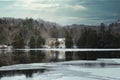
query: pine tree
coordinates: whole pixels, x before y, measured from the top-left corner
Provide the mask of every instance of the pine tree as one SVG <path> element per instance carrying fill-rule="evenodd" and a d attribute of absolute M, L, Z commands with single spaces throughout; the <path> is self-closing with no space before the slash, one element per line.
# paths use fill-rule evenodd
<path fill-rule="evenodd" d="M 24 48 L 25 44 L 24 46 L 24 40 L 21 34 L 19 33 L 20 34 L 16 34 L 13 40 L 12 45 L 14 48 Z"/>
<path fill-rule="evenodd" d="M 37 48 L 41 48 L 43 44 L 44 46 L 45 43 L 45 39 L 44 39 L 40 36 L 39 36 L 36 43 Z"/>
<path fill-rule="evenodd" d="M 30 39 L 29 44 L 30 48 L 35 48 L 36 46 L 36 42 L 34 37 L 32 36 Z"/>
<path fill-rule="evenodd" d="M 74 43 L 73 45 L 73 39 L 69 32 L 66 32 L 65 38 L 65 42 L 66 48 L 73 48 Z"/>
<path fill-rule="evenodd" d="M 85 28 L 81 30 L 81 34 L 77 42 L 77 47 L 81 48 L 79 47 L 85 47 L 87 38 L 87 29 Z"/>

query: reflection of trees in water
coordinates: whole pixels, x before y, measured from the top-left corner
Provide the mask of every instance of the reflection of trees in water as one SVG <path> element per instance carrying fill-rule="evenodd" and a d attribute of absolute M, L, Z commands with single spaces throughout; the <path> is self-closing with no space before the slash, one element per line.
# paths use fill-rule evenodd
<path fill-rule="evenodd" d="M 31 63 L 36 63 L 43 62 L 47 61 L 45 62 L 56 61 L 61 61 L 62 59 L 62 62 L 65 58 L 66 61 L 73 60 L 96 60 L 98 58 L 120 58 L 120 54 L 119 50 L 118 52 L 104 52 L 106 51 L 98 52 L 68 52 L 70 51 L 66 52 L 50 51 L 47 52 L 43 51 L 31 51 L 27 52 L 23 51 L 18 51 L 10 52 L 4 51 L 0 51 L 0 66 L 5 66 L 14 64 L 18 64 Z"/>
<path fill-rule="evenodd" d="M 12 60 L 12 56 L 11 53 L 6 52 L 2 51 L 1 50 L 0 57 L 0 66 L 4 66 L 13 64 Z"/>
<path fill-rule="evenodd" d="M 41 51 L 30 51 L 30 60 L 32 61 L 29 61 L 33 63 L 36 62 L 43 62 L 43 61 L 45 58 L 45 53 Z"/>
<path fill-rule="evenodd" d="M 21 75 L 24 74 L 27 78 L 32 77 L 34 73 L 43 73 L 47 70 L 45 69 L 33 69 L 29 70 L 16 70 L 4 71 L 0 71 L 0 78 L 7 76 Z"/>
<path fill-rule="evenodd" d="M 73 52 L 65 52 L 65 59 L 66 61 L 73 60 Z"/>
<path fill-rule="evenodd" d="M 72 52 L 69 51 L 65 52 L 65 59 L 66 61 L 75 60 L 96 60 L 96 52 Z"/>
<path fill-rule="evenodd" d="M 4 53 L 0 53 L 0 66 L 4 66 L 8 65 L 17 64 L 29 63 L 33 63 L 34 61 L 34 63 L 38 62 L 42 62 L 43 61 L 45 57 L 45 53 L 41 51 L 32 51 L 28 52 L 20 51 L 13 51 L 15 52 L 10 52 L 6 53 L 2 52 Z"/>
<path fill-rule="evenodd" d="M 77 60 L 96 60 L 97 59 L 96 54 L 98 52 L 76 52 L 75 56 Z"/>
<path fill-rule="evenodd" d="M 30 58 L 28 57 L 30 57 L 28 53 L 21 51 L 16 51 L 12 53 L 12 56 L 14 64 L 27 63 L 31 62 L 30 61 Z"/>
<path fill-rule="evenodd" d="M 76 52 L 74 56 L 76 58 L 74 59 L 83 60 L 96 60 L 98 58 L 120 58 L 120 52 L 118 51 L 119 52 L 115 51 L 117 52 L 112 51 L 114 52 L 108 51 L 100 51 L 102 52 L 98 51 L 96 52 L 92 51 L 88 52 L 90 51 L 86 52 L 88 51 L 84 52 L 81 52 L 80 51 Z"/>
<path fill-rule="evenodd" d="M 30 51 L 29 53 L 25 52 L 15 52 L 13 59 L 14 57 L 14 61 L 18 61 L 18 63 L 31 63 L 42 62 L 45 56 L 45 54 L 41 51 Z"/>
<path fill-rule="evenodd" d="M 83 51 L 79 51 L 77 52 L 65 52 L 65 60 L 68 60 L 66 61 L 71 60 L 96 60 L 98 58 L 120 58 L 120 52 L 119 51 L 117 52 L 109 52 L 107 51 L 108 52 L 104 51 L 98 52 L 100 51 L 96 52 L 92 51 L 88 52 L 90 51 L 81 52 Z"/>
<path fill-rule="evenodd" d="M 5 53 L 3 51 L 0 55 L 0 66 L 10 65 L 14 64 L 18 64 L 31 63 L 36 63 L 43 62 L 48 61 L 46 62 L 55 61 L 60 61 L 64 59 L 64 54 L 66 53 L 62 52 L 54 51 L 50 51 L 50 53 L 43 51 L 32 51 L 32 50 L 28 52 L 22 51 L 17 51 Z M 47 54 L 50 54 L 48 57 Z"/>

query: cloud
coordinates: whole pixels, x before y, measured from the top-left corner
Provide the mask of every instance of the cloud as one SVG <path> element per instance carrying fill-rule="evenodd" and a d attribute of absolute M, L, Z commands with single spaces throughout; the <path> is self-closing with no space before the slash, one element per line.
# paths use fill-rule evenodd
<path fill-rule="evenodd" d="M 14 8 L 18 9 L 29 10 L 35 10 L 49 12 L 53 12 L 53 13 L 57 11 L 58 10 L 59 11 L 61 9 L 66 9 L 70 10 L 68 9 L 77 10 L 86 10 L 86 7 L 85 7 L 81 5 L 74 5 L 66 3 L 72 0 L 70 0 L 16 0 L 16 2 L 7 8 L 9 8 L 13 9 L 11 8 L 15 9 Z"/>
<path fill-rule="evenodd" d="M 15 9 L 28 10 L 35 10 L 40 11 L 51 12 L 55 12 L 58 8 L 60 5 L 59 3 L 48 3 L 51 1 L 55 1 L 53 0 L 47 0 L 45 4 L 45 0 L 18 0 L 13 4 L 11 5 L 7 8 Z"/>
<path fill-rule="evenodd" d="M 72 9 L 71 8 L 74 10 L 86 10 L 87 8 L 81 5 L 67 5 L 64 7 Z"/>
<path fill-rule="evenodd" d="M 0 0 L 1 1 L 16 1 L 14 0 Z"/>
<path fill-rule="evenodd" d="M 79 22 L 87 24 L 97 23 L 100 21 L 106 20 L 107 21 L 120 17 L 120 9 L 119 11 L 120 0 L 94 0 L 96 1 L 90 0 L 0 0 L 0 7 L 1 12 L 0 15 L 5 16 L 12 16 L 23 17 L 21 18 L 26 17 L 41 18 L 43 19 L 56 22 L 63 24 L 79 23 Z"/>

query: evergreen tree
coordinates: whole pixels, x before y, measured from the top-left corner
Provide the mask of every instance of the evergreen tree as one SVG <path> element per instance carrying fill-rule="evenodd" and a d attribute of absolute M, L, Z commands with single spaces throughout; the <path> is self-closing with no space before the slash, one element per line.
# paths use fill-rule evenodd
<path fill-rule="evenodd" d="M 0 33 L 0 44 L 4 44 L 5 43 L 5 39 L 4 35 Z"/>
<path fill-rule="evenodd" d="M 6 43 L 5 42 L 6 40 L 4 35 L 3 34 L 3 29 L 4 28 L 0 27 L 0 44 Z"/>
<path fill-rule="evenodd" d="M 102 23 L 101 22 L 99 31 L 98 36 L 98 45 L 96 45 L 100 48 L 105 48 L 105 40 L 104 42 L 105 38 L 104 40 L 105 36 L 105 27 L 106 27 L 104 23 Z"/>
<path fill-rule="evenodd" d="M 77 42 L 77 46 L 78 48 L 83 47 L 85 47 L 87 38 L 87 29 L 85 28 L 81 30 L 81 34 Z"/>
<path fill-rule="evenodd" d="M 44 46 L 45 43 L 45 39 L 44 39 L 40 36 L 39 36 L 36 43 L 36 47 L 41 48 L 43 44 Z"/>
<path fill-rule="evenodd" d="M 65 39 L 65 44 L 66 48 L 73 48 L 74 43 L 73 45 L 73 39 L 69 32 L 66 32 Z"/>
<path fill-rule="evenodd" d="M 100 32 L 104 33 L 103 32 L 105 31 L 105 27 L 106 27 L 104 23 L 101 23 L 100 26 Z"/>
<path fill-rule="evenodd" d="M 24 48 L 25 44 L 24 46 L 24 39 L 23 39 L 21 34 L 19 33 L 20 34 L 16 34 L 13 40 L 12 45 L 14 48 Z"/>
<path fill-rule="evenodd" d="M 32 36 L 30 39 L 29 44 L 30 48 L 35 48 L 36 46 L 36 42 L 34 37 Z"/>
<path fill-rule="evenodd" d="M 56 38 L 56 41 L 59 35 L 59 32 L 56 26 L 53 26 L 51 33 L 51 37 Z"/>
<path fill-rule="evenodd" d="M 86 47 L 93 48 L 97 47 L 97 43 L 98 39 L 97 36 L 97 32 L 95 30 L 89 29 L 88 30 L 88 34 L 86 40 L 87 38 L 86 43 Z"/>

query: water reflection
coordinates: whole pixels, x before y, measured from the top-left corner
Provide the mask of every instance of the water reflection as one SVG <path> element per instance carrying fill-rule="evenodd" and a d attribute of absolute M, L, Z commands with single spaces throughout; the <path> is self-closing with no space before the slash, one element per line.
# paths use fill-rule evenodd
<path fill-rule="evenodd" d="M 27 51 L 21 50 L 11 51 L 1 50 L 0 53 L 0 66 L 5 66 L 17 64 L 35 63 L 50 62 L 66 61 L 79 60 L 97 60 L 97 58 L 120 58 L 120 52 L 92 52 L 93 51 L 89 52 L 76 52 L 66 51 L 68 52 L 62 51 L 42 51 L 38 50 L 38 51 L 33 50 Z M 4 71 L 0 71 L 0 77 L 9 76 L 19 75 L 23 74 L 27 76 L 25 77 L 33 77 L 31 76 L 35 73 L 42 73 L 46 71 L 46 69 L 35 69 L 31 70 L 20 70 Z M 99 63 L 81 63 L 77 64 L 73 63 L 69 64 L 62 64 L 65 65 L 70 65 L 84 67 L 93 68 L 98 67 L 96 68 L 101 67 L 101 68 L 108 67 L 119 67 L 120 65 L 120 64 L 112 63 L 106 63 L 103 62 Z"/>
<path fill-rule="evenodd" d="M 26 77 L 27 78 L 32 77 L 34 73 L 39 73 L 40 74 L 46 72 L 44 71 L 49 71 L 45 69 L 29 69 L 31 70 L 27 69 L 29 70 L 12 70 L 4 71 L 0 71 L 0 78 L 7 76 L 12 76 L 19 75 L 23 75 L 23 73 Z"/>
<path fill-rule="evenodd" d="M 62 65 L 68 65 L 77 66 L 85 68 L 115 68 L 120 67 L 120 64 L 118 63 L 111 63 L 99 62 L 100 63 L 94 62 L 89 62 L 91 63 L 87 62 L 83 62 L 85 63 L 76 63 L 78 64 L 74 63 L 65 63 Z"/>
<path fill-rule="evenodd" d="M 0 66 L 4 66 L 16 64 L 20 64 L 33 63 L 49 62 L 53 62 L 64 61 L 79 60 L 97 60 L 97 58 L 120 58 L 120 52 L 102 52 L 104 51 L 100 52 L 86 52 L 88 51 L 84 52 L 76 52 L 66 51 L 68 52 L 62 51 L 46 51 L 34 50 L 26 51 L 20 50 L 16 51 L 18 50 L 14 51 L 7 51 L 1 50 L 0 53 Z"/>
<path fill-rule="evenodd" d="M 15 64 L 19 64 L 34 63 L 49 62 L 53 62 L 64 61 L 65 59 L 65 52 L 63 51 L 60 52 L 56 51 L 38 51 L 32 50 L 27 52 L 22 50 L 17 50 L 19 51 L 10 51 L 12 52 L 2 51 L 0 53 L 0 66 L 6 66 Z"/>
<path fill-rule="evenodd" d="M 73 52 L 65 52 L 65 60 L 68 61 L 73 60 Z"/>

